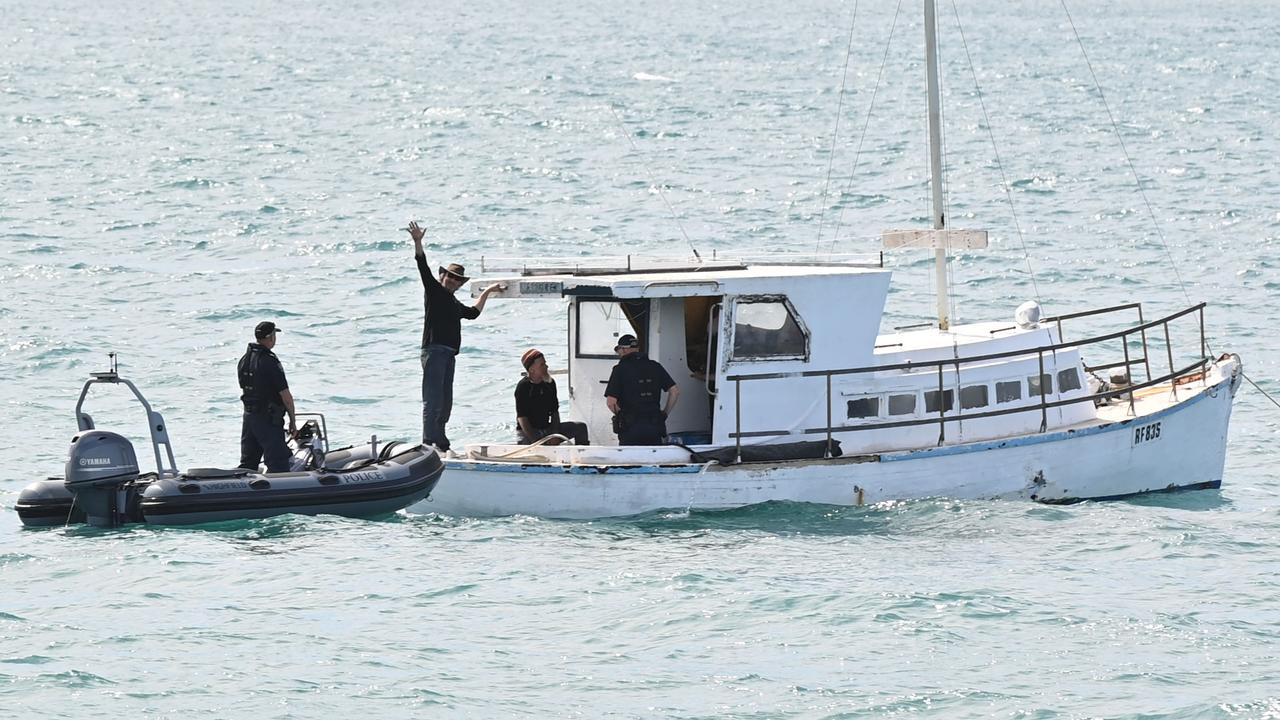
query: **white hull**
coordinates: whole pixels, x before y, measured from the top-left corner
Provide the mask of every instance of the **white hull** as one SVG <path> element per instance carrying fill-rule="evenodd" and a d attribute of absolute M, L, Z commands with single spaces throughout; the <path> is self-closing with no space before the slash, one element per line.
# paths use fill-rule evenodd
<path fill-rule="evenodd" d="M 1235 358 L 1216 364 L 1206 382 L 1178 388 L 1178 401 L 1169 400 L 1168 388 L 1138 401 L 1136 417 L 1127 417 L 1128 405 L 1108 407 L 1094 423 L 1047 433 L 918 450 L 838 458 L 734 465 L 650 464 L 631 465 L 516 463 L 461 459 L 445 460 L 446 471 L 429 499 L 409 508 L 413 511 L 472 517 L 522 514 L 550 518 L 582 519 L 636 515 L 663 509 L 725 509 L 772 501 L 854 505 L 935 497 L 978 498 L 1022 498 L 1046 503 L 1115 498 L 1169 489 L 1218 487 L 1221 481 L 1231 404 L 1239 381 L 1240 364 Z"/>

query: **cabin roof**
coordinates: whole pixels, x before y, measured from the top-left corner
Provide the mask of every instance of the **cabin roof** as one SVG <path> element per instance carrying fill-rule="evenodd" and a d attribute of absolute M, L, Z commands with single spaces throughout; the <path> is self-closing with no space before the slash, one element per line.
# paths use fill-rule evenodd
<path fill-rule="evenodd" d="M 1020 328 L 1013 322 L 986 321 L 952 326 L 949 330 L 941 330 L 935 327 L 881 334 L 877 339 L 877 354 L 970 345 L 977 343 L 989 344 L 991 341 L 1037 333 L 1039 326 Z"/>
<path fill-rule="evenodd" d="M 477 296 L 482 288 L 494 282 L 506 283 L 507 289 L 494 297 L 523 298 L 575 296 L 631 298 L 708 296 L 785 293 L 801 285 L 864 281 L 869 276 L 889 276 L 889 271 L 876 267 L 799 263 L 793 264 L 713 265 L 696 269 L 686 267 L 669 270 L 650 269 L 576 273 L 525 273 L 509 277 L 491 277 L 473 284 L 472 294 Z"/>

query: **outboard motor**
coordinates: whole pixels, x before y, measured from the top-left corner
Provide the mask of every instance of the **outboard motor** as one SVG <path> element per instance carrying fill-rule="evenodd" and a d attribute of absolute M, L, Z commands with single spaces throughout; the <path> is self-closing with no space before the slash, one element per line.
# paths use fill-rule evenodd
<path fill-rule="evenodd" d="M 75 504 L 85 512 L 89 524 L 98 527 L 117 527 L 128 520 L 130 501 L 130 483 L 139 477 L 139 466 L 133 446 L 127 439 L 116 433 L 90 429 L 73 439 L 65 471 L 65 486 L 75 497 Z"/>

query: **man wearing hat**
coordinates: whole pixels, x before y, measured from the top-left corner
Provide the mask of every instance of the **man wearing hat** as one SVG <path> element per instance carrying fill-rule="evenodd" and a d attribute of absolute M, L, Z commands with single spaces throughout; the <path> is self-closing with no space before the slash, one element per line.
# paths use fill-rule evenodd
<path fill-rule="evenodd" d="M 422 396 L 423 400 L 423 443 L 434 445 L 439 451 L 448 451 L 451 446 L 446 434 L 446 426 L 451 413 L 456 356 L 460 349 L 460 320 L 480 317 L 490 293 L 503 288 L 498 283 L 484 289 L 474 306 L 463 305 L 455 296 L 456 291 L 469 280 L 462 265 L 453 263 L 438 268 L 438 277 L 432 274 L 426 261 L 422 243 L 425 232 L 416 222 L 410 222 L 408 229 L 414 242 L 415 258 L 424 288 L 424 326 L 420 357 L 423 370 Z"/>
<path fill-rule="evenodd" d="M 296 434 L 296 415 L 295 406 L 283 368 L 272 349 L 275 345 L 279 329 L 272 321 L 263 321 L 255 327 L 255 342 L 249 344 L 246 352 L 238 364 L 238 377 L 244 409 L 242 424 L 240 468 L 257 471 L 260 461 L 265 458 L 268 473 L 286 472 L 290 470 L 290 455 L 283 426 L 284 416 L 288 414 L 288 431 L 291 436 Z"/>
<path fill-rule="evenodd" d="M 678 402 L 679 388 L 661 364 L 641 354 L 636 336 L 624 333 L 619 339 L 614 349 L 621 359 L 613 368 L 605 390 L 606 401 L 609 409 L 614 415 L 614 427 L 621 445 L 654 445 L 663 443 L 667 434 L 665 421 Z M 659 409 L 660 394 L 665 391 L 667 395 L 665 405 Z"/>
<path fill-rule="evenodd" d="M 576 445 L 589 445 L 586 423 L 576 422 L 560 422 L 559 403 L 555 382 L 549 372 L 544 354 L 536 349 L 530 349 L 523 354 L 521 361 L 525 369 L 525 375 L 516 386 L 515 395 L 518 443 L 530 444 L 550 435 L 557 434 L 571 438 Z M 545 443 L 551 445 L 560 444 L 561 440 L 555 438 Z"/>

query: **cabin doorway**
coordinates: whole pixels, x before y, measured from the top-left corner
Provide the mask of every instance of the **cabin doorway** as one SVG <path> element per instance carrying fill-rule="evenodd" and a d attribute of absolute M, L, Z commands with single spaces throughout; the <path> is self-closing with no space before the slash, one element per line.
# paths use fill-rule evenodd
<path fill-rule="evenodd" d="M 606 405 L 604 391 L 613 367 L 619 361 L 614 349 L 620 336 L 628 334 L 636 336 L 641 352 L 648 353 L 651 346 L 651 302 L 646 299 L 584 298 L 574 299 L 570 319 L 570 360 L 569 364 L 570 408 L 569 419 L 586 423 L 592 445 L 612 445 L 618 443 L 612 427 L 612 416 Z"/>
<path fill-rule="evenodd" d="M 681 405 L 688 403 L 684 413 L 678 413 L 682 426 L 667 428 L 674 434 L 673 440 L 690 445 L 710 444 L 715 403 L 720 309 L 722 305 L 722 298 L 714 296 L 701 296 L 677 299 L 682 303 L 684 340 L 682 369 L 688 376 L 683 380 L 673 371 L 673 376 L 681 386 Z"/>
<path fill-rule="evenodd" d="M 609 445 L 618 443 L 604 396 L 605 387 L 618 358 L 613 348 L 623 334 L 635 334 L 643 353 L 663 366 L 680 389 L 680 400 L 666 423 L 673 442 L 689 445 L 708 444 L 712 434 L 715 385 L 718 363 L 721 297 L 680 297 L 644 299 L 589 298 L 574 299 L 570 322 L 570 419 L 586 422 L 593 445 Z"/>

